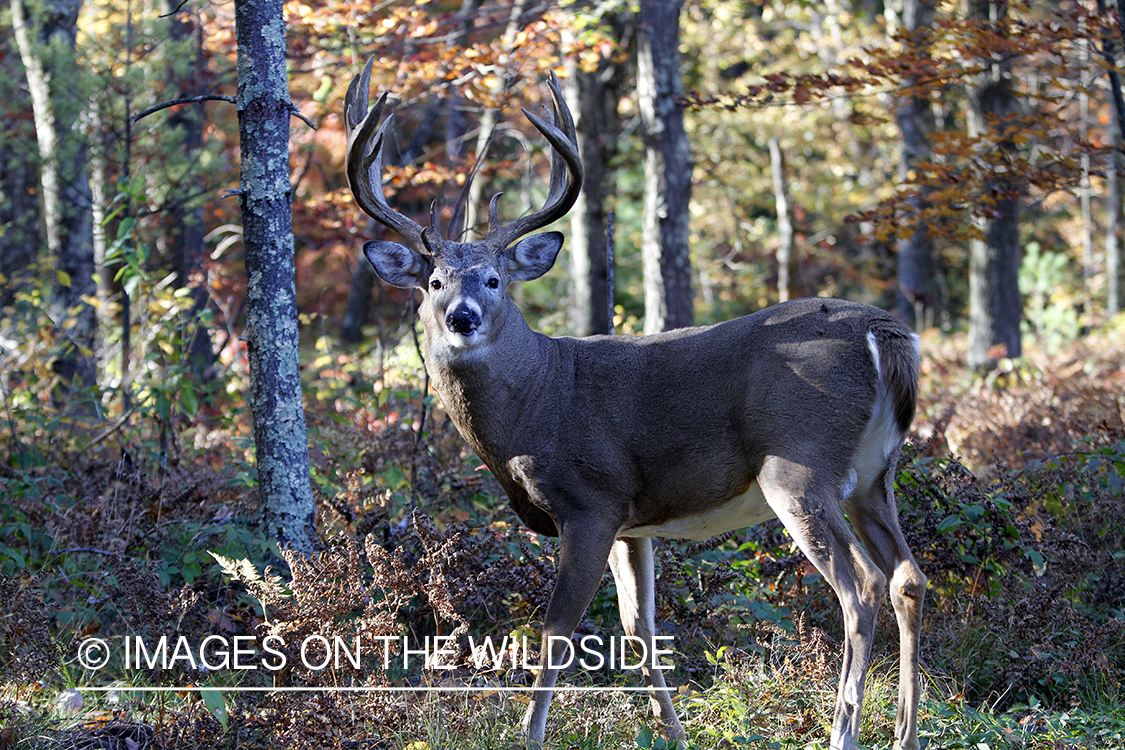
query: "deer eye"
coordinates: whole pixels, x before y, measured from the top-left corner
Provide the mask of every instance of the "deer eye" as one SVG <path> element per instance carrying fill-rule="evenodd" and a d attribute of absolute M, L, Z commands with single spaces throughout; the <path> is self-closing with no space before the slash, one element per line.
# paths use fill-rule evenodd
<path fill-rule="evenodd" d="M 497 289 L 499 286 L 499 279 L 495 277 L 491 277 L 486 281 L 486 286 L 491 289 Z"/>
<path fill-rule="evenodd" d="M 430 287 L 433 291 L 437 291 L 442 288 L 442 284 L 440 280 L 436 279 L 432 279 L 430 282 Z"/>

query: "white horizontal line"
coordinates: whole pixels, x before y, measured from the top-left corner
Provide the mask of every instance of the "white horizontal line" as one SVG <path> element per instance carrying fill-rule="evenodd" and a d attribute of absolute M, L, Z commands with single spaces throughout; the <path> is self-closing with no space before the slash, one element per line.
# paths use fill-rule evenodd
<path fill-rule="evenodd" d="M 431 686 L 404 687 L 400 686 L 336 687 L 260 687 L 256 686 L 238 687 L 224 686 L 216 687 L 194 686 L 175 687 L 129 686 L 98 686 L 94 687 L 75 687 L 78 692 L 201 692 L 206 691 L 229 692 L 547 692 L 647 692 L 651 690 L 675 691 L 675 688 L 621 687 L 604 687 L 562 686 L 550 688 L 543 687 Z"/>

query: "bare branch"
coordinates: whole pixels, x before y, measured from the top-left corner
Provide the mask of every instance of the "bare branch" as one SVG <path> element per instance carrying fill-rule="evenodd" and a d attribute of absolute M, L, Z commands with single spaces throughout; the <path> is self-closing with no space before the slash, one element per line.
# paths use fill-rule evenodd
<path fill-rule="evenodd" d="M 223 101 L 231 103 L 235 103 L 236 99 L 230 96 L 214 94 L 216 95 L 203 95 L 199 96 L 182 98 L 168 101 L 145 110 L 135 115 L 131 119 L 134 125 L 141 119 L 164 109 L 184 104 L 208 101 Z"/>

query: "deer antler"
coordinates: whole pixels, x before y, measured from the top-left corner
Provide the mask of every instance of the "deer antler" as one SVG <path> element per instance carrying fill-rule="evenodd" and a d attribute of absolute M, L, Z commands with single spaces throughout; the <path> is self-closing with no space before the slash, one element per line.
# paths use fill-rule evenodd
<path fill-rule="evenodd" d="M 386 132 L 392 120 L 391 115 L 378 127 L 387 99 L 385 92 L 368 111 L 372 57 L 365 65 L 361 74 L 353 79 L 345 96 L 345 122 L 347 133 L 345 169 L 350 188 L 360 208 L 373 218 L 400 234 L 416 252 L 431 255 L 443 244 L 435 210 L 431 208 L 431 227 L 425 228 L 391 208 L 387 202 L 382 183 L 383 149 Z M 573 118 L 562 97 L 557 77 L 552 72 L 547 81 L 553 98 L 552 106 L 547 107 L 551 123 L 523 109 L 524 113 L 535 127 L 545 136 L 553 148 L 551 179 L 547 200 L 541 210 L 501 226 L 497 219 L 497 202 L 501 192 L 491 199 L 489 209 L 489 232 L 484 242 L 499 252 L 520 238 L 553 222 L 567 213 L 580 194 L 583 172 Z"/>
<path fill-rule="evenodd" d="M 383 148 L 386 132 L 393 117 L 389 117 L 376 129 L 387 100 L 387 93 L 383 93 L 368 112 L 370 78 L 374 57 L 367 61 L 361 74 L 352 80 L 345 97 L 345 122 L 347 134 L 345 169 L 350 188 L 360 208 L 370 216 L 400 234 L 415 251 L 428 253 L 422 239 L 423 228 L 414 221 L 391 208 L 387 202 L 382 184 Z"/>
<path fill-rule="evenodd" d="M 486 242 L 500 251 L 521 237 L 553 222 L 567 213 L 579 196 L 583 178 L 583 171 L 573 118 L 563 99 L 557 78 L 552 71 L 547 82 L 553 97 L 553 106 L 547 108 L 553 122 L 547 123 L 524 108 L 523 113 L 553 146 L 551 180 L 547 199 L 543 209 L 504 225 L 498 225 L 496 205 L 499 193 L 491 199 L 489 209 L 489 228 Z"/>

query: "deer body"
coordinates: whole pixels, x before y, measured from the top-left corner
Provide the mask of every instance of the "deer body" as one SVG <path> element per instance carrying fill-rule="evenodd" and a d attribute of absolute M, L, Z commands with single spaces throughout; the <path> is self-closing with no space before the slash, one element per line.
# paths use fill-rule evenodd
<path fill-rule="evenodd" d="M 768 455 L 799 461 L 812 451 L 819 465 L 834 465 L 843 482 L 852 466 L 854 448 L 868 423 L 853 423 L 851 411 L 837 408 L 841 397 L 858 410 L 873 414 L 877 391 L 874 361 L 863 328 L 872 324 L 895 327 L 889 316 L 868 307 L 834 300 L 809 299 L 792 302 L 716 326 L 686 329 L 645 337 L 550 338 L 531 331 L 513 305 L 509 325 L 486 350 L 439 352 L 443 326 L 426 324 L 427 366 L 435 389 L 460 432 L 499 479 L 526 524 L 539 533 L 558 536 L 552 517 L 566 517 L 572 506 L 552 507 L 553 488 L 614 487 L 616 504 L 612 510 L 621 536 L 703 539 L 775 517 L 755 481 Z M 890 454 L 880 446 L 873 446 L 879 469 Z M 809 340 L 795 341 L 790 329 L 804 326 Z M 857 368 L 870 376 L 862 381 L 852 381 Z M 873 481 L 869 471 L 856 481 Z M 837 439 L 825 447 L 825 433 Z M 708 394 L 704 401 L 687 394 Z M 791 377 L 777 378 L 779 368 Z"/>
<path fill-rule="evenodd" d="M 893 494 L 894 469 L 915 408 L 918 373 L 917 338 L 892 317 L 872 307 L 831 299 L 797 299 L 733 321 L 643 337 L 550 338 L 532 331 L 506 292 L 510 282 L 536 279 L 552 267 L 564 239 L 556 232 L 524 236 L 565 214 L 575 198 L 582 176 L 572 122 L 553 78 L 553 123 L 528 115 L 556 150 L 546 208 L 500 227 L 493 198 L 488 236 L 476 243 L 462 243 L 441 239 L 435 215 L 425 229 L 387 207 L 381 188 L 381 147 L 386 125 L 375 131 L 384 100 L 367 113 L 368 66 L 348 91 L 348 178 L 358 202 L 370 215 L 397 230 L 408 243 L 367 242 L 365 252 L 381 279 L 396 286 L 421 289 L 427 372 L 461 434 L 497 477 L 523 521 L 536 532 L 560 537 L 558 578 L 543 620 L 543 660 L 523 726 L 528 747 L 540 747 L 562 652 L 558 638 L 569 639 L 600 584 L 607 562 L 615 577 L 624 631 L 652 643 L 655 632 L 653 536 L 701 539 L 777 517 L 839 596 L 845 623 L 843 664 L 830 743 L 833 750 L 855 747 L 876 615 L 888 586 L 900 630 L 900 680 L 895 750 L 917 750 L 918 650 L 925 581 L 899 529 Z M 652 710 L 670 738 L 683 735 L 661 671 L 644 668 Z"/>

